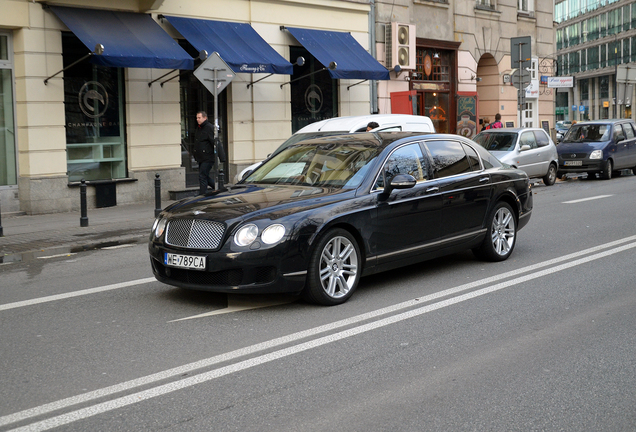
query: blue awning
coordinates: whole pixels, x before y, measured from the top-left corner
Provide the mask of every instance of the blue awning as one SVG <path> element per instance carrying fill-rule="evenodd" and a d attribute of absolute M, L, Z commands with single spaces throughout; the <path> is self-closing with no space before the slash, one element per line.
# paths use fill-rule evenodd
<path fill-rule="evenodd" d="M 335 79 L 390 80 L 389 71 L 374 58 L 348 33 L 339 32 L 285 27 L 323 66 L 327 67 L 334 60 L 338 67 L 334 70 L 329 70 L 331 77 Z"/>
<path fill-rule="evenodd" d="M 276 52 L 249 24 L 167 16 L 168 20 L 193 46 L 198 51 L 206 50 L 209 54 L 216 51 L 235 73 L 260 73 L 293 74 L 293 65 Z"/>
<path fill-rule="evenodd" d="M 153 68 L 170 69 L 193 69 L 194 63 L 193 58 L 153 20 L 149 15 L 137 13 L 50 6 L 55 15 L 75 34 L 91 52 L 98 43 L 104 46 L 104 51 L 102 55 L 95 55 L 91 56 L 91 62 L 99 65 L 115 67 Z"/>

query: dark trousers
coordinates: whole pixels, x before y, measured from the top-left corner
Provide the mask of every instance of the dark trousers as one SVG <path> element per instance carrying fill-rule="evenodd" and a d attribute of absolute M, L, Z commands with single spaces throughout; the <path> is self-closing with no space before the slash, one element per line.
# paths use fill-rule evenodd
<path fill-rule="evenodd" d="M 199 164 L 199 181 L 200 189 L 199 194 L 202 195 L 206 193 L 208 185 L 213 189 L 215 188 L 214 179 L 210 176 L 210 172 L 214 165 L 213 161 L 204 161 Z"/>

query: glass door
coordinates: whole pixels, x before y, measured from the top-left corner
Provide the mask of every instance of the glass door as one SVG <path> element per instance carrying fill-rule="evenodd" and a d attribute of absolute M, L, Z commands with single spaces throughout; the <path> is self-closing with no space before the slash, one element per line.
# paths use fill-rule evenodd
<path fill-rule="evenodd" d="M 16 185 L 17 183 L 15 132 L 14 114 L 13 81 L 12 77 L 13 73 L 10 55 L 10 44 L 9 35 L 4 34 L 0 34 L 0 186 Z"/>

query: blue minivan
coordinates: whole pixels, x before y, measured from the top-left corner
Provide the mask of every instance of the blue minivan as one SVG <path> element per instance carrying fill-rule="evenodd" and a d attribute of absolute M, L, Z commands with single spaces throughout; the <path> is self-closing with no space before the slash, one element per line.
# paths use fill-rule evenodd
<path fill-rule="evenodd" d="M 557 149 L 559 161 L 558 176 L 570 173 L 586 172 L 593 179 L 597 173 L 604 179 L 611 179 L 613 175 L 618 175 L 622 169 L 636 169 L 636 126 L 633 120 L 626 119 L 618 120 L 600 120 L 581 122 L 572 125 L 561 142 L 557 145 Z"/>

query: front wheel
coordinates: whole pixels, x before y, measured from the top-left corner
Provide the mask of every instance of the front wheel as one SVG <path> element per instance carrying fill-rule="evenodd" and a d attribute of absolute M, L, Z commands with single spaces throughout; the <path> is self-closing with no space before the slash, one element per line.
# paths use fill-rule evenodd
<path fill-rule="evenodd" d="M 352 235 L 344 229 L 337 228 L 329 231 L 320 238 L 313 251 L 310 260 L 307 277 L 307 283 L 302 295 L 308 302 L 326 305 L 333 305 L 342 304 L 350 298 L 356 288 L 360 278 L 361 270 L 361 254 L 356 241 Z"/>
<path fill-rule="evenodd" d="M 488 261 L 502 261 L 507 259 L 513 251 L 516 241 L 517 228 L 515 215 L 511 206 L 505 202 L 498 202 L 491 212 L 488 219 L 488 233 L 479 247 L 473 250 L 473 254 L 480 259 Z"/>
<path fill-rule="evenodd" d="M 554 185 L 555 181 L 556 183 L 557 173 L 557 169 L 555 165 L 554 164 L 550 164 L 548 171 L 544 177 L 543 176 L 543 181 L 546 186 L 549 186 Z"/>
<path fill-rule="evenodd" d="M 612 172 L 613 166 L 612 161 L 608 159 L 604 164 L 603 167 L 603 171 L 601 175 L 601 178 L 606 180 L 610 180 L 612 177 Z"/>

